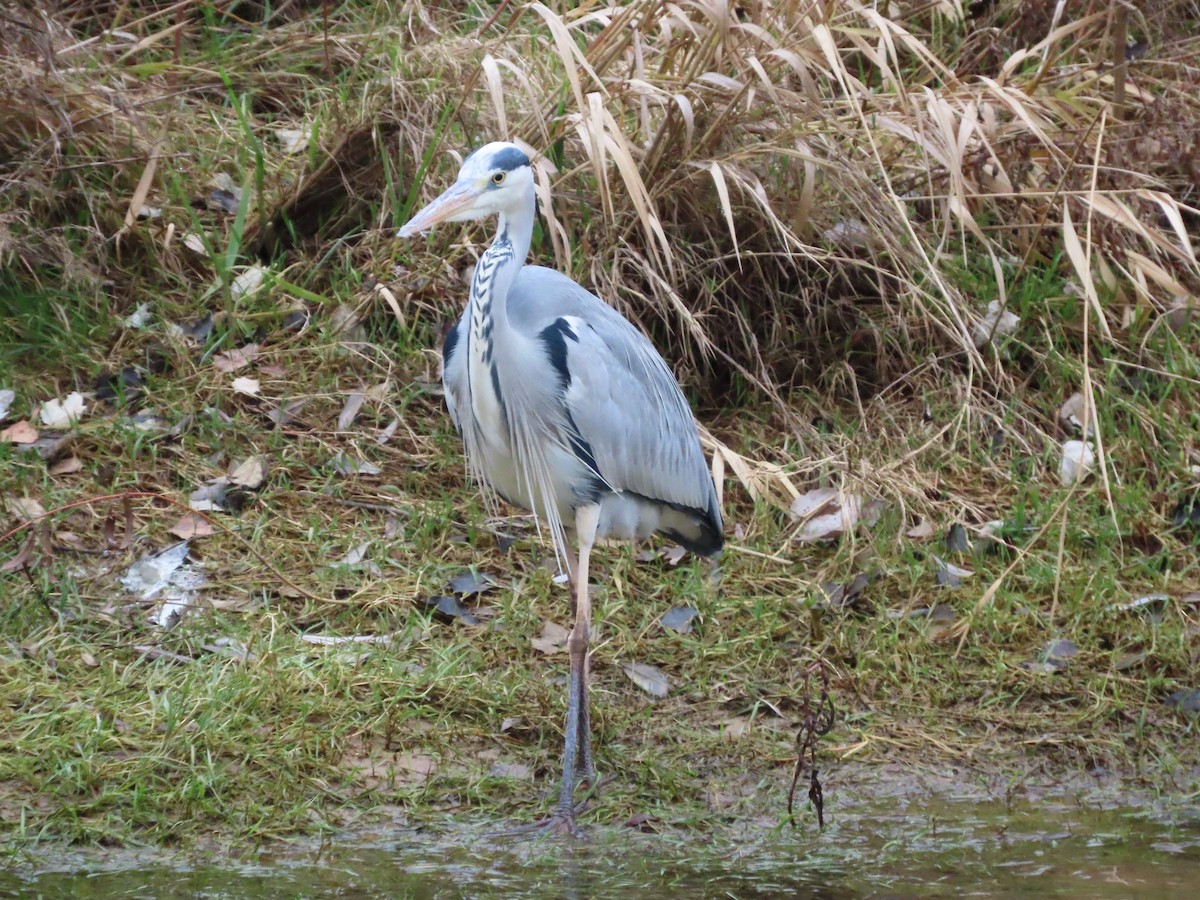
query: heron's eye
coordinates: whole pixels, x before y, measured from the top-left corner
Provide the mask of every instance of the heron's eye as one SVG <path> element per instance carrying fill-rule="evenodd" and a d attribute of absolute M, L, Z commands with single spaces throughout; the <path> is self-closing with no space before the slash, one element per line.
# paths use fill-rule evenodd
<path fill-rule="evenodd" d="M 499 172 L 494 173 L 491 179 L 492 183 L 499 185 L 505 181 L 506 173 L 502 171 L 497 171 Z"/>

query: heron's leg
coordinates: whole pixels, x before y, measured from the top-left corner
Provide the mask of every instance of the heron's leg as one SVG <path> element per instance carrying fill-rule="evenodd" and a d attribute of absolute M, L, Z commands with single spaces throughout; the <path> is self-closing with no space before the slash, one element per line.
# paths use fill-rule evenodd
<path fill-rule="evenodd" d="M 599 506 L 594 504 L 576 509 L 576 529 L 578 538 L 579 554 L 575 575 L 575 622 L 567 642 L 570 664 L 569 690 L 562 780 L 557 814 L 573 823 L 574 807 L 573 794 L 578 774 L 591 777 L 591 758 L 587 680 L 587 662 L 590 616 L 590 599 L 588 587 L 589 560 L 598 525 Z"/>

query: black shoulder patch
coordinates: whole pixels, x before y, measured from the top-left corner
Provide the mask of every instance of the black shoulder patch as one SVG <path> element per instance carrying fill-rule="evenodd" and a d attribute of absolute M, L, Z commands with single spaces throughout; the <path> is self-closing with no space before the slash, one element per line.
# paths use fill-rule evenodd
<path fill-rule="evenodd" d="M 559 318 L 541 331 L 539 336 L 545 345 L 549 360 L 558 375 L 561 390 L 565 392 L 571 384 L 571 376 L 568 364 L 566 339 L 569 339 L 577 343 L 579 339 L 565 318 Z"/>
<path fill-rule="evenodd" d="M 509 146 L 497 152 L 492 159 L 493 165 L 497 168 L 506 171 L 511 171 L 517 168 L 530 165 L 530 161 L 527 155 L 515 146 Z"/>
<path fill-rule="evenodd" d="M 448 366 L 453 353 L 460 340 L 459 329 L 462 325 L 461 319 L 447 333 L 444 340 L 442 352 L 443 370 Z"/>

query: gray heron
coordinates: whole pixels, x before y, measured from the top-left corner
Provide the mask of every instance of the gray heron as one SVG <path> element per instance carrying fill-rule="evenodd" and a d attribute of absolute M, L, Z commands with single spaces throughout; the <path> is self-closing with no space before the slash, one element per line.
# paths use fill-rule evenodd
<path fill-rule="evenodd" d="M 596 777 L 591 748 L 588 698 L 589 560 L 597 538 L 637 541 L 661 532 L 696 554 L 713 558 L 723 549 L 724 535 L 717 494 L 701 446 L 691 410 L 670 368 L 643 333 L 604 301 L 554 269 L 525 264 L 532 238 L 536 207 L 533 169 L 526 153 L 513 143 L 493 142 L 467 157 L 454 184 L 410 219 L 398 232 L 405 239 L 441 224 L 498 216 L 497 234 L 476 265 L 464 314 L 446 338 L 443 353 L 443 385 L 450 416 L 463 441 L 467 465 L 491 509 L 497 495 L 512 505 L 530 510 L 548 531 L 558 560 L 565 561 L 571 583 L 575 620 L 567 642 L 570 670 L 563 770 L 559 800 L 546 823 L 575 833 L 574 790 L 578 779 L 594 786 Z M 573 559 L 567 543 L 568 531 L 576 536 L 578 554 Z"/>

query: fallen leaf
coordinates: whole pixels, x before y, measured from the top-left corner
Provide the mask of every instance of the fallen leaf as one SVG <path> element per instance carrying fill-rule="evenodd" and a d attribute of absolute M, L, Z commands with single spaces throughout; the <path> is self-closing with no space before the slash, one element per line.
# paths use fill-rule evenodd
<path fill-rule="evenodd" d="M 1075 392 L 1064 402 L 1059 411 L 1059 420 L 1064 429 L 1083 434 L 1083 420 L 1087 411 L 1087 405 L 1084 395 L 1079 392 Z M 1088 424 L 1087 437 L 1094 437 L 1096 432 L 1095 422 L 1096 418 L 1094 410 L 1087 413 Z"/>
<path fill-rule="evenodd" d="M 447 622 L 459 621 L 467 625 L 481 625 L 481 619 L 477 616 L 456 597 L 444 595 L 434 597 L 428 598 L 424 601 L 426 606 L 434 611 L 436 617 Z"/>
<path fill-rule="evenodd" d="M 570 634 L 569 630 L 551 621 L 546 620 L 543 624 L 540 636 L 531 639 L 531 645 L 537 651 L 546 655 L 552 655 L 565 650 Z"/>
<path fill-rule="evenodd" d="M 344 452 L 340 452 L 329 462 L 339 474 L 347 476 L 358 475 L 372 476 L 381 474 L 382 468 L 371 462 L 351 457 Z"/>
<path fill-rule="evenodd" d="M 76 473 L 82 470 L 83 464 L 79 457 L 71 456 L 63 459 L 52 465 L 48 470 L 50 476 L 59 476 Z"/>
<path fill-rule="evenodd" d="M 15 391 L 8 389 L 0 389 L 0 421 L 7 417 L 8 412 L 12 404 L 15 400 Z"/>
<path fill-rule="evenodd" d="M 311 135 L 311 128 L 296 129 L 282 128 L 273 128 L 273 134 L 282 146 L 285 153 L 290 154 L 301 152 L 307 148 Z"/>
<path fill-rule="evenodd" d="M 188 554 L 189 544 L 186 539 L 159 551 L 147 555 L 133 564 L 120 581 L 128 590 L 147 600 L 168 584 L 173 574 L 180 568 Z"/>
<path fill-rule="evenodd" d="M 255 455 L 249 457 L 232 468 L 228 476 L 229 483 L 252 490 L 262 485 L 266 476 L 266 465 L 263 457 Z"/>
<path fill-rule="evenodd" d="M 647 664 L 634 662 L 624 662 L 619 664 L 621 669 L 632 682 L 648 694 L 657 698 L 664 698 L 668 696 L 669 690 L 669 681 L 667 675 L 655 666 Z"/>
<path fill-rule="evenodd" d="M 922 541 L 932 538 L 934 534 L 933 526 L 930 520 L 926 519 L 922 519 L 919 523 L 909 528 L 906 532 L 906 536 L 913 540 Z"/>
<path fill-rule="evenodd" d="M 231 385 L 232 389 L 236 393 L 254 397 L 258 396 L 261 388 L 260 380 L 250 377 L 242 376 L 235 379 Z"/>
<path fill-rule="evenodd" d="M 395 433 L 400 423 L 398 418 L 393 418 L 389 424 L 375 437 L 376 441 L 381 445 L 386 444 L 392 437 Z"/>
<path fill-rule="evenodd" d="M 973 329 L 973 336 L 976 347 L 982 347 L 986 344 L 994 341 L 996 337 L 1008 335 L 1015 332 L 1020 322 L 1020 318 L 1006 308 L 999 299 L 990 301 L 986 313 Z"/>
<path fill-rule="evenodd" d="M 448 587 L 451 592 L 464 596 L 481 594 L 494 589 L 496 585 L 495 579 L 491 575 L 484 573 L 477 574 L 473 571 L 469 570 L 454 575 L 449 581 Z"/>
<path fill-rule="evenodd" d="M 966 529 L 961 523 L 955 523 L 949 529 L 946 536 L 946 549 L 948 553 L 966 553 L 971 551 L 971 541 Z"/>
<path fill-rule="evenodd" d="M 1062 639 L 1047 641 L 1037 661 L 1028 661 L 1022 664 L 1027 669 L 1048 674 L 1066 668 L 1070 661 L 1078 655 L 1078 647 L 1073 641 Z"/>
<path fill-rule="evenodd" d="M 338 418 L 337 431 L 348 431 L 357 417 L 365 400 L 364 392 L 355 391 L 348 395 L 342 410 Z"/>
<path fill-rule="evenodd" d="M 219 371 L 225 373 L 231 373 L 247 365 L 257 357 L 260 351 L 259 344 L 251 343 L 242 347 L 218 353 L 213 358 L 213 366 Z"/>
<path fill-rule="evenodd" d="M 233 215 L 237 213 L 241 202 L 242 190 L 228 173 L 219 173 L 210 180 L 211 189 L 206 199 L 206 205 L 211 209 Z"/>
<path fill-rule="evenodd" d="M 307 404 L 308 400 L 304 398 L 297 398 L 283 403 L 277 408 L 267 412 L 267 418 L 279 427 L 287 426 L 297 417 Z"/>
<path fill-rule="evenodd" d="M 29 522 L 44 516 L 46 512 L 42 504 L 34 498 L 23 497 L 19 498 L 9 498 L 5 500 L 5 504 L 10 512 L 16 517 L 18 521 Z"/>
<path fill-rule="evenodd" d="M 148 324 L 151 318 L 151 308 L 149 303 L 141 303 L 136 307 L 134 311 L 124 318 L 123 323 L 126 327 L 133 329 L 142 329 Z"/>
<path fill-rule="evenodd" d="M 937 565 L 936 580 L 937 585 L 953 588 L 959 587 L 963 579 L 974 576 L 974 571 L 951 564 L 934 555 L 933 559 Z"/>
<path fill-rule="evenodd" d="M 21 420 L 0 432 L 0 442 L 26 445 L 35 443 L 38 439 L 38 432 L 27 420 Z"/>
<path fill-rule="evenodd" d="M 185 541 L 194 538 L 210 536 L 215 532 L 215 528 L 206 518 L 189 512 L 183 516 L 170 528 L 169 532 Z"/>
<path fill-rule="evenodd" d="M 1164 700 L 1165 704 L 1187 712 L 1200 712 L 1200 689 L 1181 689 L 1173 692 Z"/>
<path fill-rule="evenodd" d="M 688 551 L 683 547 L 678 545 L 674 545 L 662 551 L 662 557 L 667 564 L 673 567 L 678 565 L 682 560 Z"/>
<path fill-rule="evenodd" d="M 869 238 L 869 231 L 867 227 L 862 221 L 855 219 L 838 222 L 833 226 L 823 232 L 824 240 L 828 243 L 848 248 L 859 248 L 867 246 Z"/>
<path fill-rule="evenodd" d="M 194 510 L 201 511 L 222 510 L 225 498 L 230 486 L 228 478 L 222 476 L 209 482 L 192 492 L 189 497 L 189 507 Z"/>
<path fill-rule="evenodd" d="M 80 419 L 86 408 L 82 395 L 76 391 L 69 394 L 61 400 L 56 398 L 47 401 L 42 405 L 40 413 L 40 420 L 45 427 L 53 429 L 69 428 Z"/>
<path fill-rule="evenodd" d="M 1059 469 L 1060 481 L 1064 486 L 1070 486 L 1084 480 L 1090 473 L 1095 463 L 1095 456 L 1090 444 L 1075 439 L 1062 443 L 1062 456 Z"/>
<path fill-rule="evenodd" d="M 671 608 L 660 620 L 662 627 L 684 634 L 692 633 L 693 629 L 692 621 L 700 614 L 695 608 L 684 606 Z"/>
<path fill-rule="evenodd" d="M 805 543 L 834 538 L 854 529 L 857 524 L 861 508 L 861 500 L 856 495 L 848 494 L 833 488 L 819 488 L 796 497 L 791 506 L 790 512 L 798 518 L 805 520 L 794 538 L 797 542 Z"/>
<path fill-rule="evenodd" d="M 268 270 L 261 266 L 253 265 L 244 269 L 230 284 L 230 295 L 235 299 L 252 294 L 261 288 L 264 283 Z"/>
<path fill-rule="evenodd" d="M 192 252 L 202 257 L 208 257 L 208 251 L 202 236 L 195 233 L 188 233 L 183 236 L 182 240 L 183 246 Z"/>

